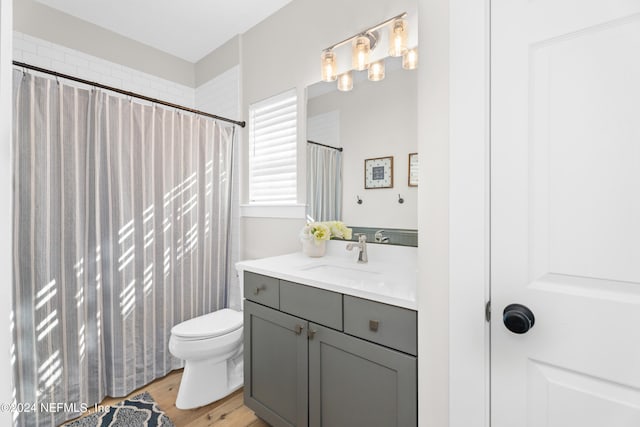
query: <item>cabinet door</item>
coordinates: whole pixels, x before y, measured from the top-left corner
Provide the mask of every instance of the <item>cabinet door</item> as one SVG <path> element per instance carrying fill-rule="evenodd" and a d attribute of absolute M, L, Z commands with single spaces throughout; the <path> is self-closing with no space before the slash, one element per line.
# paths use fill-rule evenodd
<path fill-rule="evenodd" d="M 415 427 L 417 423 L 417 361 L 415 357 L 396 351 L 314 324 L 310 324 L 311 337 L 309 343 L 309 427 Z"/>
<path fill-rule="evenodd" d="M 308 423 L 308 347 L 306 322 L 298 318 L 245 300 L 244 311 L 244 376 L 245 380 L 244 403 L 258 415 L 274 427 L 284 427 L 289 426 L 306 427 Z"/>

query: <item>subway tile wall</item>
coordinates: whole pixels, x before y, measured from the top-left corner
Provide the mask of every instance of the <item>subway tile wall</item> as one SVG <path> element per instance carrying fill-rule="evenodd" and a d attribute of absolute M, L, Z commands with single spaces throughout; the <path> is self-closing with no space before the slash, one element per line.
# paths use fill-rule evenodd
<path fill-rule="evenodd" d="M 194 108 L 195 103 L 195 92 L 193 88 L 164 79 L 72 49 L 37 38 L 14 30 L 13 51 L 14 60 L 45 68 L 129 91 L 183 105 Z"/>
<path fill-rule="evenodd" d="M 308 118 L 307 123 L 307 140 L 335 147 L 341 147 L 340 134 L 340 111 L 332 111 L 326 113 L 318 114 Z"/>
<path fill-rule="evenodd" d="M 240 120 L 239 89 L 239 67 L 235 66 L 195 89 L 195 104 L 199 110 L 230 118 Z"/>
<path fill-rule="evenodd" d="M 233 67 L 195 89 L 146 73 L 59 45 L 14 30 L 14 60 L 49 69 L 126 90 L 219 115 L 240 120 L 239 87 L 239 66 Z"/>

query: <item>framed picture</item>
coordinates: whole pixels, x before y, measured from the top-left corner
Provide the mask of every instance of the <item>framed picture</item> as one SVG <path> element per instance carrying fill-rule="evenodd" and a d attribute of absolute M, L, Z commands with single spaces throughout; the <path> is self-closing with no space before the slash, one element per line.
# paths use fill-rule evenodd
<path fill-rule="evenodd" d="M 418 153 L 409 153 L 408 170 L 408 187 L 418 187 Z"/>
<path fill-rule="evenodd" d="M 393 188 L 393 156 L 388 157 L 374 158 L 365 160 L 365 174 L 364 178 L 365 184 L 365 189 Z"/>

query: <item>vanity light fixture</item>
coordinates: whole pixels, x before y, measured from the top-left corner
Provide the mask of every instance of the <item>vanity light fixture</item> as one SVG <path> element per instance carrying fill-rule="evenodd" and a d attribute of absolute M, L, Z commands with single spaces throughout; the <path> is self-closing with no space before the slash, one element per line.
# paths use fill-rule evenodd
<path fill-rule="evenodd" d="M 417 48 L 407 49 L 408 34 L 407 13 L 404 12 L 352 36 L 323 50 L 321 55 L 322 75 L 322 80 L 328 82 L 337 80 L 339 91 L 348 91 L 353 89 L 353 79 L 352 70 L 362 71 L 367 70 L 369 80 L 379 81 L 385 78 L 385 59 L 370 63 L 370 55 L 378 44 L 379 38 L 379 29 L 389 26 L 388 52 L 390 56 L 402 56 L 403 69 L 411 70 L 417 68 Z M 351 69 L 337 76 L 337 66 L 336 55 L 334 50 L 351 42 L 352 53 L 351 51 L 352 63 Z"/>

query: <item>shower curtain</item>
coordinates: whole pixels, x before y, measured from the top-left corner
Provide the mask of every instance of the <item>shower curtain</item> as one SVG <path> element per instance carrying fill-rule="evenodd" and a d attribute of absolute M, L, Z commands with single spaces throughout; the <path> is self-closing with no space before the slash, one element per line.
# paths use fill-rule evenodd
<path fill-rule="evenodd" d="M 322 221 L 341 220 L 342 212 L 342 152 L 333 148 L 326 147 L 311 143 L 307 143 L 307 219 L 310 221 Z"/>
<path fill-rule="evenodd" d="M 100 402 L 106 396 L 123 396 L 182 365 L 168 353 L 170 328 L 181 321 L 225 307 L 229 278 L 231 186 L 234 128 L 199 116 L 134 102 L 96 90 L 87 90 L 15 70 L 14 79 L 14 270 L 13 355 L 17 404 L 66 403 L 58 412 L 24 412 L 17 414 L 20 426 L 53 426 L 79 414 L 84 406 Z"/>

